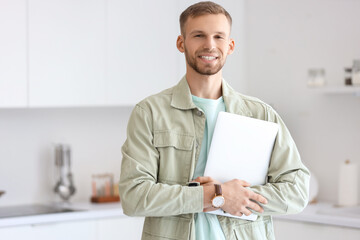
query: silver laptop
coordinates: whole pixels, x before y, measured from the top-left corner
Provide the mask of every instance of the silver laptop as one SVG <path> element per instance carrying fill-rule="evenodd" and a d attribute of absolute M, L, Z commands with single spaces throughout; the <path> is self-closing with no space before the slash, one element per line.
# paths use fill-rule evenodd
<path fill-rule="evenodd" d="M 247 181 L 252 185 L 262 185 L 266 183 L 269 164 L 274 144 L 278 130 L 278 125 L 275 123 L 247 117 L 235 114 L 224 112 L 219 112 L 209 152 L 206 166 L 204 176 L 209 176 L 223 183 L 235 178 Z M 249 216 L 244 215 L 240 217 L 225 213 L 221 210 L 217 210 L 208 213 L 232 217 L 240 218 L 253 221 L 257 219 L 257 215 L 253 214 Z"/>

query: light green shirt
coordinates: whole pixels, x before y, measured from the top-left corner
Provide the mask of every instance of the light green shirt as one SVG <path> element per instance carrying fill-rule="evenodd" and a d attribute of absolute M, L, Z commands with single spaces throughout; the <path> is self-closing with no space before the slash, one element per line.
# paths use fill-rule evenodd
<path fill-rule="evenodd" d="M 194 174 L 194 178 L 204 175 L 207 159 L 215 126 L 218 114 L 221 111 L 225 111 L 225 104 L 223 98 L 221 97 L 217 100 L 201 98 L 192 95 L 192 99 L 196 106 L 203 111 L 206 117 L 205 125 L 204 134 L 201 146 L 199 158 L 198 158 Z M 195 226 L 196 240 L 225 240 L 225 237 L 220 225 L 216 215 L 201 212 L 195 215 Z"/>

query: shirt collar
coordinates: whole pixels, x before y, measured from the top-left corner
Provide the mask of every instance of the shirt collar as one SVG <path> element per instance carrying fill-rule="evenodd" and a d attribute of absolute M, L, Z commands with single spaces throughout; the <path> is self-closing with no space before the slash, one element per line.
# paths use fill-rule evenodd
<path fill-rule="evenodd" d="M 225 104 L 227 112 L 238 114 L 251 117 L 252 113 L 246 105 L 242 97 L 222 78 L 222 94 Z M 197 107 L 193 102 L 190 89 L 185 75 L 175 87 L 174 86 L 171 104 L 172 107 L 184 110 L 193 109 Z"/>

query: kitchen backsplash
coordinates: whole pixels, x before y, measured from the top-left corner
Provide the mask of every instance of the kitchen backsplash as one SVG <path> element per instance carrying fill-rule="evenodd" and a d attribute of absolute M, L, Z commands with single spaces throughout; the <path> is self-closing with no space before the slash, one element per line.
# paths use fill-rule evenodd
<path fill-rule="evenodd" d="M 79 108 L 57 109 L 16 109 L 0 110 L 0 190 L 7 191 L 0 199 L 0 206 L 31 203 L 35 203 L 60 200 L 53 191 L 57 180 L 54 153 L 54 144 L 64 142 L 72 146 L 72 161 L 71 166 L 76 192 L 70 201 L 89 201 L 91 194 L 91 176 L 95 173 L 107 172 L 114 174 L 114 182 L 119 180 L 121 157 L 121 147 L 125 139 L 126 126 L 131 111 L 131 107 L 114 108 Z"/>

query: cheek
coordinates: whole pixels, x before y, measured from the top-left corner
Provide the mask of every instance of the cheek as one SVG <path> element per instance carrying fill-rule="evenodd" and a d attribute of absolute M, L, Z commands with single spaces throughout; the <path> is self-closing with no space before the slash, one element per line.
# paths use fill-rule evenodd
<path fill-rule="evenodd" d="M 226 45 L 225 47 L 224 45 L 224 53 L 226 53 L 226 55 L 230 55 L 232 52 L 232 48 L 231 50 L 230 46 Z"/>

